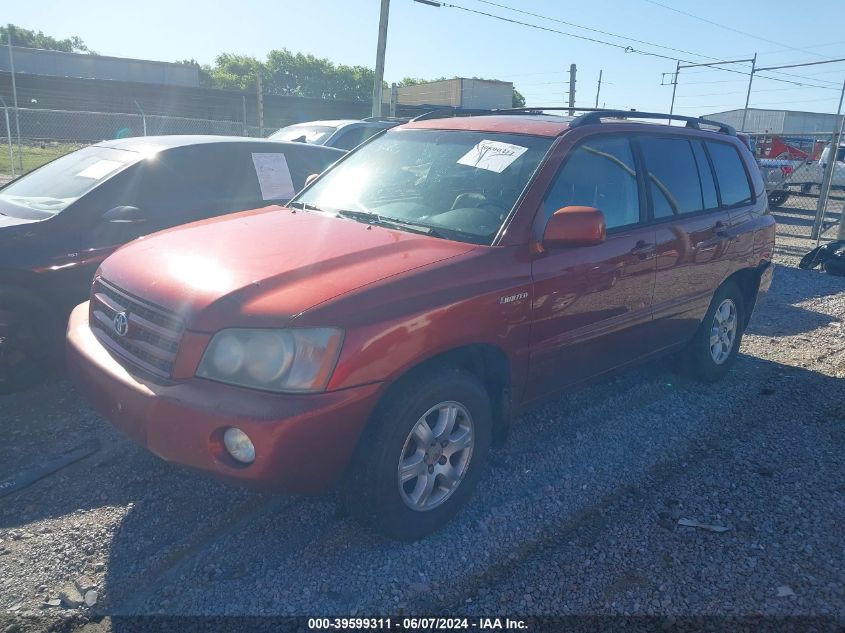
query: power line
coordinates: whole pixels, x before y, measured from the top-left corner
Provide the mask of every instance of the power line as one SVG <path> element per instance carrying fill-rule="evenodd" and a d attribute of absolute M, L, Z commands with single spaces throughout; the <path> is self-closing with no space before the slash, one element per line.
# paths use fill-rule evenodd
<path fill-rule="evenodd" d="M 437 0 L 437 6 L 441 7 L 458 9 L 467 12 L 543 31 L 605 45 L 622 50 L 627 53 L 631 53 L 679 62 L 697 63 L 691 60 L 674 57 L 619 44 L 591 37 L 585 36 L 526 22 L 487 12 Z M 756 77 L 804 87 L 813 87 L 823 89 L 839 90 L 837 88 L 810 84 L 763 75 L 756 73 Z M 749 76 L 751 73 L 721 67 L 721 71 Z"/>
<path fill-rule="evenodd" d="M 789 46 L 777 41 L 766 38 L 719 23 L 709 19 L 694 14 L 662 3 L 656 0 L 645 0 L 646 2 L 709 24 L 727 30 L 759 40 L 781 46 L 783 48 L 811 54 L 824 58 L 825 56 L 805 49 Z"/>
<path fill-rule="evenodd" d="M 770 43 L 780 45 L 783 49 L 787 49 L 811 54 L 826 60 L 830 60 L 829 57 L 805 49 L 789 46 L 777 41 L 761 37 L 711 20 L 664 4 L 655 0 L 644 0 L 647 2 L 666 9 L 721 28 L 756 39 Z M 803 79 L 804 77 L 795 74 L 777 70 L 770 71 L 778 75 Z M 831 82 L 827 80 L 818 80 L 826 83 L 837 84 L 837 82 Z"/>
<path fill-rule="evenodd" d="M 519 9 L 488 0 L 475 0 L 478 2 L 533 17 L 559 23 L 589 31 L 658 48 L 711 59 L 716 59 L 702 54 L 686 50 L 663 45 L 656 43 L 642 40 L 578 24 L 549 16 L 539 14 Z"/>

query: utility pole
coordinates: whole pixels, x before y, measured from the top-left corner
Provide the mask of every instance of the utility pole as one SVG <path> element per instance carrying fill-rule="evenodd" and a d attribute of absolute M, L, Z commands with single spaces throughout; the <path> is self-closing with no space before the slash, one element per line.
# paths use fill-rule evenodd
<path fill-rule="evenodd" d="M 381 0 L 381 5 L 378 36 L 377 52 L 372 100 L 372 117 L 378 117 L 382 115 L 383 86 L 385 59 L 386 43 L 390 0 Z"/>
<path fill-rule="evenodd" d="M 577 68 L 575 63 L 570 65 L 569 96 L 568 100 L 569 110 L 569 115 L 574 116 L 575 95 L 576 85 L 576 78 Z"/>
<path fill-rule="evenodd" d="M 19 115 L 15 75 L 14 59 L 12 47 L 12 24 L 7 24 L 7 38 L 12 87 L 14 112 L 16 128 L 18 161 L 21 175 L 23 172 Z"/>
<path fill-rule="evenodd" d="M 676 65 L 676 70 L 673 77 L 673 88 L 669 114 L 673 114 L 675 98 L 676 94 L 676 90 L 678 82 L 678 78 L 680 67 L 680 61 L 678 61 Z M 668 122 L 671 126 L 671 117 Z"/>
<path fill-rule="evenodd" d="M 598 108 L 600 91 L 601 90 L 602 76 L 603 70 L 600 70 L 599 75 L 597 89 L 595 104 L 595 107 Z"/>
<path fill-rule="evenodd" d="M 740 131 L 744 131 L 747 118 L 750 96 L 756 65 L 756 60 L 757 54 L 756 51 L 752 59 L 752 63 L 748 86 L 747 93 Z"/>
<path fill-rule="evenodd" d="M 263 101 L 262 78 L 262 72 L 259 70 L 256 77 L 257 101 L 258 126 L 259 128 L 259 137 L 264 138 L 264 120 Z"/>
<path fill-rule="evenodd" d="M 247 126 L 246 100 L 245 95 L 242 95 L 242 110 L 243 132 L 243 136 L 249 136 Z"/>

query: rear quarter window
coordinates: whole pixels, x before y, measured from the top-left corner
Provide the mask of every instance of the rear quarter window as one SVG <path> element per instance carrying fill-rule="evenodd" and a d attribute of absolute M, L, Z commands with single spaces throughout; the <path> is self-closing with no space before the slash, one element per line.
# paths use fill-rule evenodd
<path fill-rule="evenodd" d="M 721 198 L 722 205 L 727 207 L 751 204 L 753 200 L 751 188 L 744 164 L 736 148 L 731 144 L 707 141 L 706 146 L 711 158 Z"/>

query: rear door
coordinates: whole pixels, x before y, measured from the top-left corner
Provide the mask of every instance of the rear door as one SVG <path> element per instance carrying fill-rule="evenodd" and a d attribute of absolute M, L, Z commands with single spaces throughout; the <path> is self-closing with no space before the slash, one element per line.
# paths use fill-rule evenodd
<path fill-rule="evenodd" d="M 533 398 L 581 381 L 634 360 L 647 352 L 643 334 L 651 319 L 651 301 L 654 284 L 654 229 L 646 223 L 644 196 L 638 181 L 638 166 L 629 136 L 613 134 L 603 134 L 589 137 L 573 148 L 549 188 L 543 206 L 542 226 L 557 209 L 571 205 L 584 205 L 598 208 L 604 213 L 608 229 L 606 241 L 596 246 L 553 248 L 536 257 L 532 265 L 534 292 L 531 344 L 530 377 L 526 397 Z"/>
<path fill-rule="evenodd" d="M 649 202 L 656 235 L 656 281 L 653 300 L 654 325 L 649 337 L 655 350 L 676 345 L 692 336 L 708 307 L 715 289 L 728 274 L 729 262 L 726 256 L 730 243 L 731 219 L 729 212 L 720 204 L 710 160 L 702 142 L 696 137 L 649 134 L 638 136 L 637 140 L 643 159 Z"/>

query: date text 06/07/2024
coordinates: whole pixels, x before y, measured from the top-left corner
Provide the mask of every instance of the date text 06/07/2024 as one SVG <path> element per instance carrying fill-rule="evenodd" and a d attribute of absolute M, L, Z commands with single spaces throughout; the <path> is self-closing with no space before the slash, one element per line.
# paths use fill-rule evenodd
<path fill-rule="evenodd" d="M 393 630 L 406 631 L 429 630 L 513 630 L 517 631 L 528 629 L 528 625 L 523 619 L 499 618 L 442 618 L 427 617 L 383 618 L 349 617 L 345 618 L 308 618 L 308 628 L 312 630 Z"/>

